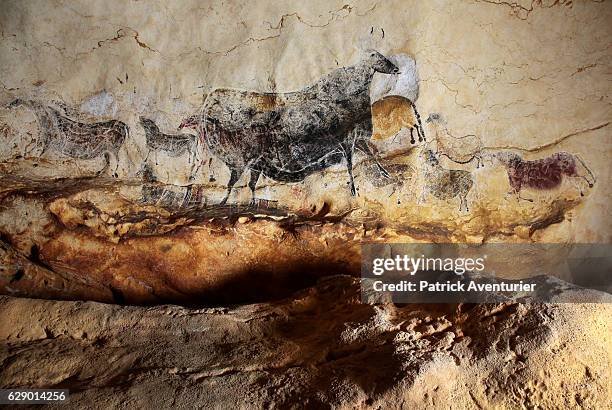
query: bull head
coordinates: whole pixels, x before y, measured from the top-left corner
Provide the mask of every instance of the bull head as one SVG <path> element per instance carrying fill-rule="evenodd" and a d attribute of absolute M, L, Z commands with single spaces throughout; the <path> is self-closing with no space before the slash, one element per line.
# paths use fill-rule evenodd
<path fill-rule="evenodd" d="M 193 115 L 189 117 L 184 119 L 180 124 L 178 128 L 178 130 L 180 130 L 184 128 L 195 129 L 199 126 L 200 122 L 200 116 L 198 115 Z"/>

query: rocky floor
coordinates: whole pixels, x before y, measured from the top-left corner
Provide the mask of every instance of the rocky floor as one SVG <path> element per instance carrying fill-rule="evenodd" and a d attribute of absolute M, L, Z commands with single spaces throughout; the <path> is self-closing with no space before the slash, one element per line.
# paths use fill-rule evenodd
<path fill-rule="evenodd" d="M 433 240 L 445 234 L 434 226 L 420 231 L 402 232 L 401 227 L 373 222 L 365 213 L 339 212 L 327 203 L 293 213 L 275 203 L 249 203 L 224 207 L 207 203 L 197 189 L 99 178 L 41 180 L 5 175 L 0 183 L 0 318 L 0 388 L 37 387 L 70 389 L 72 408 L 96 408 L 101 403 L 116 408 L 303 408 L 610 408 L 612 395 L 612 305 L 607 294 L 575 289 L 577 300 L 599 300 L 603 303 L 395 305 L 362 303 L 358 278 L 362 242 Z"/>
<path fill-rule="evenodd" d="M 612 304 L 376 305 L 360 304 L 359 280 L 342 275 L 323 278 L 315 285 L 276 302 L 198 309 L 167 305 L 152 307 L 117 306 L 93 302 L 47 301 L 4 296 L 0 298 L 0 362 L 0 388 L 28 387 L 69 388 L 71 408 L 115 407 L 120 408 L 352 408 L 610 408 L 612 340 Z"/>

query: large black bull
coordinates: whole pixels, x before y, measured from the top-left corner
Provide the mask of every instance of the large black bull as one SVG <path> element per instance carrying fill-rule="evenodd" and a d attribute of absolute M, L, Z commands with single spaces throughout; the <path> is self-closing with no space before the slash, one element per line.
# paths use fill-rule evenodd
<path fill-rule="evenodd" d="M 372 132 L 371 109 L 369 86 L 375 72 L 390 74 L 398 73 L 398 68 L 378 52 L 371 51 L 356 65 L 337 69 L 300 91 L 287 93 L 262 93 L 229 89 L 217 89 L 208 95 L 200 113 L 185 119 L 180 126 L 195 129 L 210 151 L 227 165 L 231 172 L 226 195 L 221 204 L 226 202 L 234 185 L 247 168 L 251 171 L 249 186 L 254 196 L 256 185 L 261 174 L 277 181 L 296 182 L 315 172 L 346 160 L 352 196 L 356 194 L 352 171 L 353 151 L 359 149 L 374 160 L 383 174 L 389 176 L 377 160 L 375 147 L 369 142 Z"/>

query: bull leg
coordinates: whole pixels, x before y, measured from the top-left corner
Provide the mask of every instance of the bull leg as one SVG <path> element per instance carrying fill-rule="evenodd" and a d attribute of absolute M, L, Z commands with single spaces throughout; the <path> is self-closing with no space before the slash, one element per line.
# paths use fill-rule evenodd
<path fill-rule="evenodd" d="M 35 149 L 37 144 L 36 143 L 34 140 L 30 140 L 25 146 L 23 150 L 23 157 L 25 158 Z M 30 149 L 30 145 L 31 146 L 34 145 L 34 149 Z"/>
<path fill-rule="evenodd" d="M 465 194 L 460 195 L 460 205 L 459 210 L 462 211 L 469 212 L 469 208 L 467 202 L 467 193 Z"/>
<path fill-rule="evenodd" d="M 250 174 L 250 180 L 248 184 L 248 185 L 252 193 L 251 204 L 251 205 L 255 205 L 255 195 L 256 185 L 260 176 L 261 172 L 262 171 L 258 171 L 251 169 Z"/>
<path fill-rule="evenodd" d="M 101 170 L 96 173 L 96 177 L 100 175 L 106 171 L 110 166 L 110 156 L 109 152 L 104 152 L 105 165 L 104 166 Z"/>
<path fill-rule="evenodd" d="M 190 177 L 190 181 L 194 181 L 201 167 L 203 162 L 201 161 L 199 161 L 196 166 L 195 162 L 194 164 L 195 170 L 191 173 Z"/>
<path fill-rule="evenodd" d="M 115 166 L 113 174 L 113 177 L 118 178 L 118 173 L 117 173 L 119 165 L 119 161 L 118 152 L 113 152 L 113 154 L 115 161 Z"/>
<path fill-rule="evenodd" d="M 190 151 L 189 156 L 189 161 L 191 164 L 188 181 L 193 182 L 194 181 L 196 172 L 198 171 L 201 165 L 201 161 L 198 165 L 198 163 L 195 152 Z"/>
<path fill-rule="evenodd" d="M 44 142 L 41 146 L 42 147 L 40 153 L 39 152 L 38 157 L 42 157 L 45 153 L 48 147 L 48 143 Z"/>
<path fill-rule="evenodd" d="M 377 168 L 382 175 L 386 178 L 391 179 L 391 176 L 385 168 L 383 167 L 378 158 L 378 156 L 370 146 L 368 142 L 369 141 L 361 140 L 356 140 L 355 147 L 363 152 L 374 161 Z"/>
<path fill-rule="evenodd" d="M 353 151 L 351 146 L 347 146 L 347 144 L 340 144 L 342 150 L 347 163 L 347 169 L 349 176 L 350 191 L 352 196 L 356 196 L 356 190 L 354 182 L 353 174 L 352 169 L 352 161 Z"/>
<path fill-rule="evenodd" d="M 188 207 L 191 201 L 192 191 L 192 185 L 188 185 L 185 193 L 182 200 L 180 207 Z"/>
<path fill-rule="evenodd" d="M 231 174 L 230 173 L 230 178 L 228 182 L 227 191 L 226 195 L 220 203 L 220 205 L 225 205 L 231 193 L 232 188 L 239 179 L 243 172 L 243 169 L 238 169 L 230 168 Z"/>

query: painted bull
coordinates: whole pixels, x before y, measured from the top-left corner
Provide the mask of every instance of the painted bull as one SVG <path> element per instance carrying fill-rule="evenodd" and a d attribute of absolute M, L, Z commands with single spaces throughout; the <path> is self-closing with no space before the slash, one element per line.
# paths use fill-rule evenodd
<path fill-rule="evenodd" d="M 215 89 L 206 99 L 201 112 L 184 120 L 179 128 L 188 127 L 196 130 L 208 149 L 230 168 L 230 176 L 226 195 L 221 203 L 226 203 L 233 187 L 245 170 L 250 170 L 249 187 L 254 197 L 256 185 L 261 174 L 277 181 L 288 182 L 302 181 L 306 176 L 346 160 L 352 196 L 356 194 L 352 171 L 354 149 L 358 149 L 373 159 L 383 174 L 389 176 L 378 161 L 375 148 L 369 141 L 372 134 L 371 104 L 368 88 L 375 72 L 390 74 L 398 73 L 397 67 L 376 51 L 369 51 L 357 65 L 336 69 L 312 85 L 299 91 L 286 93 L 262 93 L 229 89 Z"/>

